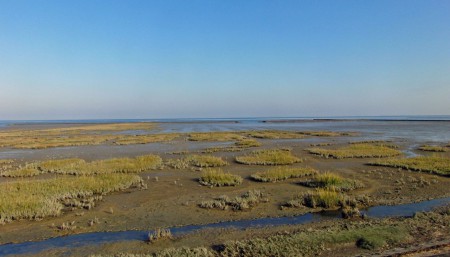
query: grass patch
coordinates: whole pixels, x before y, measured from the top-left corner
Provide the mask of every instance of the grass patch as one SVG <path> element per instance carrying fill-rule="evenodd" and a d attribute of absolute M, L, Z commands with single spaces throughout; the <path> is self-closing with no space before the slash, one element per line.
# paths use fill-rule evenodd
<path fill-rule="evenodd" d="M 223 186 L 235 186 L 241 184 L 243 180 L 242 177 L 228 173 L 224 173 L 221 169 L 207 169 L 203 171 L 201 176 L 199 180 L 200 184 L 208 186 L 214 186 L 218 187 Z"/>
<path fill-rule="evenodd" d="M 243 164 L 252 165 L 287 165 L 303 161 L 299 158 L 293 156 L 290 150 L 280 149 L 270 149 L 268 150 L 259 150 L 251 152 L 249 155 L 236 157 L 236 162 Z"/>
<path fill-rule="evenodd" d="M 303 182 L 300 184 L 310 187 L 323 188 L 335 190 L 340 191 L 348 191 L 363 187 L 361 183 L 355 180 L 346 179 L 336 174 L 327 172 L 325 173 L 316 175 L 313 179 L 309 181 Z"/>
<path fill-rule="evenodd" d="M 450 176 L 450 159 L 448 158 L 436 156 L 419 156 L 419 157 L 399 159 L 390 159 L 374 162 L 368 163 L 369 165 L 380 166 L 392 167 L 397 168 L 401 168 L 409 170 L 417 171 L 434 173 L 440 175 L 446 176 Z"/>
<path fill-rule="evenodd" d="M 261 130 L 259 131 L 252 131 L 246 132 L 246 135 L 250 137 L 258 138 L 263 139 L 293 139 L 304 138 L 305 136 L 299 132 L 293 131 L 270 130 Z"/>
<path fill-rule="evenodd" d="M 116 191 L 120 191 L 135 186 L 140 186 L 143 182 L 139 176 L 126 174 L 104 174 L 96 176 L 63 177 L 51 179 L 32 181 L 20 181 L 1 183 L 0 188 L 0 223 L 11 222 L 12 220 L 27 219 L 38 219 L 50 216 L 59 216 L 64 206 L 63 202 L 71 202 L 67 200 L 82 199 L 98 195 L 104 195 Z"/>
<path fill-rule="evenodd" d="M 114 144 L 119 145 L 141 144 L 155 143 L 160 142 L 168 142 L 173 140 L 179 137 L 181 135 L 177 133 L 169 133 L 167 134 L 160 134 L 138 135 L 132 135 L 122 136 L 114 140 Z"/>
<path fill-rule="evenodd" d="M 264 196 L 262 192 L 258 190 L 251 190 L 240 196 L 238 196 L 231 198 L 225 195 L 209 201 L 204 201 L 199 204 L 199 207 L 209 209 L 215 209 L 226 210 L 231 208 L 234 211 L 238 211 L 247 210 L 259 204 L 261 201 L 265 202 L 269 201 Z"/>
<path fill-rule="evenodd" d="M 296 178 L 313 175 L 317 173 L 317 171 L 311 168 L 300 168 L 280 167 L 276 167 L 263 172 L 258 172 L 256 173 L 251 175 L 251 178 L 257 181 L 264 182 L 273 182 L 280 181 L 292 178 Z"/>
<path fill-rule="evenodd" d="M 219 142 L 232 141 L 242 140 L 246 138 L 238 132 L 200 132 L 198 133 L 192 133 L 188 134 L 188 140 L 193 141 L 215 141 Z"/>
<path fill-rule="evenodd" d="M 314 148 L 310 148 L 306 150 L 310 152 L 309 153 L 321 156 L 327 158 L 343 159 L 344 158 L 373 158 L 390 157 L 402 154 L 401 152 L 390 147 L 384 145 L 364 144 L 351 144 L 337 149 Z"/>
<path fill-rule="evenodd" d="M 237 241 L 229 241 L 224 244 L 220 253 L 221 256 L 313 256 L 317 255 L 321 252 L 328 246 L 360 242 L 362 240 L 369 242 L 358 246 L 362 247 L 371 246 L 378 248 L 391 244 L 395 244 L 407 240 L 409 236 L 408 230 L 403 226 L 373 225 L 371 226 L 354 228 L 350 230 L 344 229 L 337 229 L 325 231 L 302 232 L 289 235 L 277 235 L 266 238 L 259 238 Z"/>
<path fill-rule="evenodd" d="M 431 145 L 423 145 L 418 148 L 418 149 L 422 151 L 439 152 L 447 152 L 448 150 L 448 148 L 446 147 Z"/>
<path fill-rule="evenodd" d="M 258 147 L 262 145 L 260 142 L 254 139 L 242 139 L 244 140 L 240 140 L 235 143 L 235 146 L 241 148 L 245 148 Z"/>
<path fill-rule="evenodd" d="M 341 206 L 344 201 L 344 196 L 338 191 L 334 189 L 326 188 L 317 188 L 315 191 L 307 193 L 302 197 L 303 199 L 303 205 L 313 208 L 319 207 L 328 208 L 333 208 Z"/>
<path fill-rule="evenodd" d="M 26 177 L 38 175 L 44 173 L 66 174 L 71 175 L 90 175 L 114 173 L 137 173 L 162 167 L 162 159 L 156 155 L 146 155 L 142 156 L 139 156 L 135 158 L 116 158 L 86 162 L 84 160 L 75 158 L 69 159 L 50 160 L 29 164 L 24 168 L 20 168 L 16 170 L 9 170 L 1 173 L 2 176 L 15 177 Z"/>
<path fill-rule="evenodd" d="M 228 163 L 219 157 L 208 155 L 190 155 L 185 158 L 187 162 L 196 167 L 218 167 L 227 165 Z"/>

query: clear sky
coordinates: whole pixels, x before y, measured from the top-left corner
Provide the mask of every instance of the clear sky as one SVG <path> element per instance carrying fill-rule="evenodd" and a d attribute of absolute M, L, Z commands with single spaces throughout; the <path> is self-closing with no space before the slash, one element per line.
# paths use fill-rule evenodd
<path fill-rule="evenodd" d="M 408 0 L 305 1 L 249 0 L 59 0 L 0 0 L 0 119 L 73 119 L 96 118 L 147 118 L 289 116 L 390 115 L 450 114 L 450 1 L 424 0 L 420 1 Z"/>

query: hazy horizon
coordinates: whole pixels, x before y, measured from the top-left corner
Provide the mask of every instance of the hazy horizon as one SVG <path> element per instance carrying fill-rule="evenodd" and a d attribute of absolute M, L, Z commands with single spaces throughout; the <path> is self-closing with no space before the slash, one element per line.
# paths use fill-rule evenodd
<path fill-rule="evenodd" d="M 46 1 L 8 0 L 0 2 L 0 120 L 122 119 L 200 118 L 376 116 L 433 115 L 450 115 L 450 30 L 449 1 L 243 1 L 99 1 Z"/>

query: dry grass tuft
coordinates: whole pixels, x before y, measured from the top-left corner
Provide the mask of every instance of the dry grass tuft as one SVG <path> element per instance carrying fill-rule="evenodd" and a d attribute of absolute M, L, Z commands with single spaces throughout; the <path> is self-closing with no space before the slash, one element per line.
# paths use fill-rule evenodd
<path fill-rule="evenodd" d="M 224 173 L 221 169 L 207 169 L 203 171 L 201 176 L 199 180 L 200 184 L 208 186 L 214 186 L 218 187 L 225 186 L 235 186 L 241 184 L 243 180 L 242 177 L 228 173 Z"/>
<path fill-rule="evenodd" d="M 251 175 L 251 178 L 257 181 L 264 182 L 273 182 L 280 181 L 292 178 L 296 178 L 313 175 L 317 173 L 317 171 L 311 168 L 299 168 L 281 167 L 277 167 L 268 170 L 264 172 L 259 172 Z"/>
<path fill-rule="evenodd" d="M 247 210 L 257 205 L 261 202 L 267 202 L 268 200 L 261 191 L 257 190 L 250 190 L 241 196 L 237 196 L 233 198 L 231 198 L 225 195 L 209 201 L 203 201 L 198 207 L 209 209 L 215 209 L 226 210 L 230 208 L 234 211 L 238 211 Z"/>
<path fill-rule="evenodd" d="M 148 242 L 151 243 L 165 239 L 173 239 L 172 233 L 171 233 L 170 229 L 160 228 L 159 228 L 154 231 L 155 232 L 150 232 L 148 235 Z"/>
<path fill-rule="evenodd" d="M 238 132 L 199 132 L 195 133 L 192 133 L 188 134 L 188 140 L 193 141 L 215 141 L 219 142 L 232 141 L 236 141 L 245 139 L 245 137 Z"/>
<path fill-rule="evenodd" d="M 236 162 L 243 164 L 252 165 L 287 165 L 300 162 L 303 160 L 292 155 L 292 154 L 289 150 L 281 149 L 270 149 L 268 150 L 262 150 L 254 151 L 248 155 L 244 156 L 240 156 L 236 157 Z"/>

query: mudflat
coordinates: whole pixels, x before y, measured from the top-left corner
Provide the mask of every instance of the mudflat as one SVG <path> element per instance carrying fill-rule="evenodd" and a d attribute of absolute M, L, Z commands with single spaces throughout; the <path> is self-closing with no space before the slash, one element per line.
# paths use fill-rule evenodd
<path fill-rule="evenodd" d="M 9 197 L 0 201 L 0 250 L 5 244 L 45 240 L 49 238 L 94 232 L 137 230 L 141 231 L 271 217 L 292 216 L 329 210 L 336 210 L 347 219 L 336 219 L 291 226 L 268 226 L 247 229 L 211 228 L 179 236 L 171 236 L 169 232 L 152 235 L 142 240 L 126 240 L 109 243 L 39 250 L 23 253 L 25 255 L 62 255 L 66 253 L 83 256 L 91 254 L 115 255 L 119 253 L 182 256 L 183 251 L 191 255 L 205 256 L 272 255 L 277 247 L 280 254 L 327 255 L 338 252 L 344 256 L 365 253 L 388 252 L 395 248 L 403 248 L 405 253 L 449 240 L 449 208 L 445 207 L 409 218 L 393 217 L 378 219 L 363 216 L 363 210 L 372 206 L 405 204 L 450 196 L 450 151 L 448 130 L 449 124 L 445 122 L 328 121 L 280 123 L 172 123 L 80 124 L 20 125 L 0 129 L 0 192 Z M 270 251 L 259 245 L 273 245 Z M 297 242 L 311 240 L 309 246 Z M 64 186 L 56 190 L 55 183 Z M 449 247 L 441 243 L 443 251 Z"/>

